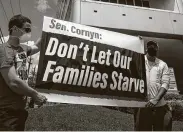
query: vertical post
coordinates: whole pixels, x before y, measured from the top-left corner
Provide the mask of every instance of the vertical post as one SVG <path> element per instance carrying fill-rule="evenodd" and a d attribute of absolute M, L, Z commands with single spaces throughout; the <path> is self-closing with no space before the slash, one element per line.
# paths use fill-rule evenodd
<path fill-rule="evenodd" d="M 0 37 L 2 44 L 5 43 L 4 36 L 0 27 Z"/>
<path fill-rule="evenodd" d="M 144 7 L 143 0 L 141 0 L 142 6 L 143 7 Z"/>
<path fill-rule="evenodd" d="M 178 10 L 179 13 L 183 13 L 183 0 L 175 0 Z M 174 8 L 174 10 L 175 10 L 175 9 Z"/>
<path fill-rule="evenodd" d="M 32 63 L 31 64 L 32 58 L 30 57 L 28 64 L 28 74 L 29 76 L 30 66 Z"/>
<path fill-rule="evenodd" d="M 66 5 L 66 6 L 64 14 L 63 19 L 64 21 L 66 19 L 69 8 L 70 4 L 71 4 L 71 0 L 67 0 Z"/>

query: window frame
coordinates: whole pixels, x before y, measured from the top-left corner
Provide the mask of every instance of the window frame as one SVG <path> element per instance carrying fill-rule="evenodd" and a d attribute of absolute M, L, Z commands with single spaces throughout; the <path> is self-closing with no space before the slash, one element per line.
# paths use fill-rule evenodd
<path fill-rule="evenodd" d="M 136 0 L 131 0 L 133 1 L 133 5 L 129 5 L 128 2 L 128 0 L 124 0 L 125 2 L 124 6 L 125 5 L 134 6 L 140 7 L 144 7 L 144 4 L 143 2 L 145 1 L 148 2 L 149 7 L 145 7 L 146 8 L 151 8 L 149 0 L 140 0 L 141 2 L 141 6 L 137 6 L 136 4 Z M 118 2 L 121 0 L 116 0 L 117 3 L 115 4 L 122 4 Z M 114 3 L 112 2 L 109 0 L 106 1 L 110 3 Z M 101 0 L 97 0 L 97 1 L 106 2 Z"/>

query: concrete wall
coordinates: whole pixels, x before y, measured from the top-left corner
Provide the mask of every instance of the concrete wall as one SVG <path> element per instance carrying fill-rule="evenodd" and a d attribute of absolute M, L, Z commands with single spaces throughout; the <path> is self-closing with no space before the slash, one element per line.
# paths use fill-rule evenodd
<path fill-rule="evenodd" d="M 148 32 L 164 34 L 177 35 L 182 36 L 183 34 L 183 25 L 182 27 L 183 19 L 183 14 L 176 13 L 153 9 L 134 7 L 136 6 L 131 6 L 115 4 L 92 1 L 75 0 L 73 3 L 73 9 L 72 14 L 71 21 L 78 23 L 100 27 L 105 27 L 131 30 Z"/>

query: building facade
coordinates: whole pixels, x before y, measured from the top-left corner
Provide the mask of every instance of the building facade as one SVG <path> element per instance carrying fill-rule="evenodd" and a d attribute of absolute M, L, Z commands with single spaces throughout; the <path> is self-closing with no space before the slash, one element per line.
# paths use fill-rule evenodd
<path fill-rule="evenodd" d="M 171 75 L 172 79 L 171 84 L 170 91 L 177 91 L 177 87 L 181 94 L 183 91 L 183 38 L 183 28 L 182 24 L 183 22 L 183 0 L 72 0 L 63 0 L 62 3 L 62 8 L 65 1 L 65 6 L 58 11 L 62 10 L 63 14 L 61 19 L 64 19 L 73 22 L 86 25 L 102 28 L 104 29 L 136 36 L 140 35 L 145 40 L 145 44 L 149 40 L 154 40 L 158 42 L 160 47 L 159 58 L 163 60 L 167 63 L 171 70 Z"/>

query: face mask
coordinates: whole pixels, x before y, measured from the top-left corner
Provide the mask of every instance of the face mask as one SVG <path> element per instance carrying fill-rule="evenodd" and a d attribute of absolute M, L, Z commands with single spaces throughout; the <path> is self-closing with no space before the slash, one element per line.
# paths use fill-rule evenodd
<path fill-rule="evenodd" d="M 29 41 L 31 38 L 31 29 L 29 32 L 25 31 L 21 30 L 23 29 L 17 28 L 24 34 L 20 37 L 19 38 L 20 42 L 23 43 Z"/>
<path fill-rule="evenodd" d="M 21 30 L 23 29 L 18 28 L 15 26 L 11 29 L 9 30 L 13 30 L 16 29 L 17 31 L 17 29 L 23 33 L 24 34 L 20 37 L 18 37 L 21 43 L 23 43 L 29 41 L 31 38 L 31 30 L 32 29 L 28 28 L 30 30 L 26 31 Z"/>
<path fill-rule="evenodd" d="M 153 57 L 157 55 L 157 50 L 154 48 L 150 47 L 150 49 L 149 47 L 147 51 L 150 57 L 151 55 Z"/>
<path fill-rule="evenodd" d="M 20 42 L 26 42 L 30 40 L 31 38 L 31 32 L 27 33 L 25 33 L 19 38 L 20 40 Z"/>

